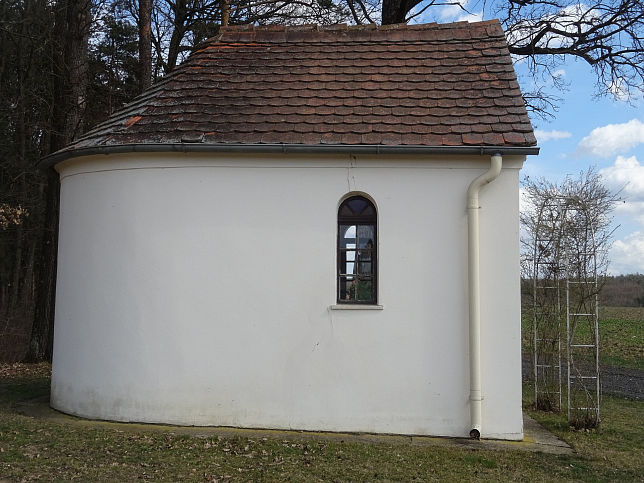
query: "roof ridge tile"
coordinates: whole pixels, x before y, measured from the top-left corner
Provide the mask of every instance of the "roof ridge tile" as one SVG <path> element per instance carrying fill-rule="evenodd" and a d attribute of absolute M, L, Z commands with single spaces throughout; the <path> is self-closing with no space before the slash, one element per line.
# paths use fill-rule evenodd
<path fill-rule="evenodd" d="M 215 39 L 220 42 L 247 41 L 290 42 L 323 41 L 333 39 L 337 40 L 338 32 L 342 32 L 342 40 L 369 41 L 389 39 L 396 40 L 403 38 L 408 41 L 417 40 L 448 40 L 447 32 L 454 33 L 449 38 L 458 40 L 489 37 L 503 37 L 503 31 L 497 19 L 478 22 L 470 22 L 464 21 L 441 24 L 436 23 L 416 24 L 410 25 L 403 23 L 383 25 L 374 24 L 350 25 L 345 23 L 325 25 L 307 24 L 291 26 L 270 24 L 257 26 L 252 24 L 232 25 L 221 27 L 218 35 L 205 42 L 210 43 Z"/>

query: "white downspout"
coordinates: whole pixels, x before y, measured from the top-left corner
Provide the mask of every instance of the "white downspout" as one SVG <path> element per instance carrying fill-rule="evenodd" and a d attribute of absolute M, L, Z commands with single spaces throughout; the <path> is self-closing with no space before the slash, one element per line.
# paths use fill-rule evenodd
<path fill-rule="evenodd" d="M 480 271 L 479 260 L 479 192 L 482 187 L 496 179 L 500 174 L 502 166 L 502 154 L 496 154 L 491 157 L 491 165 L 488 171 L 472 181 L 467 192 L 468 232 L 468 262 L 469 284 L 469 345 L 470 367 L 470 418 L 471 426 L 470 437 L 479 439 L 481 434 L 481 410 L 482 402 L 480 359 L 480 290 L 479 275 Z"/>

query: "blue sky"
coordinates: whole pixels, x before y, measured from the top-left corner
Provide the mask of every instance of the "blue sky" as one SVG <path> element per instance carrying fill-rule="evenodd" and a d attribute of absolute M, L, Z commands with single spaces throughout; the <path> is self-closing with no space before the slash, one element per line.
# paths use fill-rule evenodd
<path fill-rule="evenodd" d="M 644 118 L 641 99 L 632 106 L 625 102 L 608 98 L 597 99 L 593 98 L 594 80 L 590 68 L 578 62 L 570 62 L 562 68 L 571 88 L 560 96 L 564 98 L 554 119 L 547 121 L 533 118 L 533 124 L 541 151 L 539 157 L 529 157 L 521 174 L 560 182 L 567 175 L 574 177 L 591 166 L 596 167 L 605 185 L 615 192 L 619 191 L 624 203 L 617 203 L 614 213 L 616 229 L 609 256 L 612 261 L 608 271 L 613 274 L 644 273 Z"/>
<path fill-rule="evenodd" d="M 544 177 L 553 182 L 562 180 L 568 175 L 574 177 L 591 166 L 596 167 L 607 187 L 616 192 L 620 190 L 623 201 L 616 206 L 614 213 L 616 229 L 613 236 L 614 241 L 609 254 L 611 261 L 609 274 L 644 273 L 644 103 L 640 97 L 630 103 L 610 97 L 596 98 L 595 77 L 591 67 L 584 62 L 571 59 L 557 69 L 560 77 L 569 87 L 565 92 L 551 90 L 562 99 L 553 119 L 545 120 L 533 116 L 532 121 L 541 151 L 539 156 L 529 156 L 522 172 L 523 176 Z M 474 0 L 467 6 L 468 0 L 461 0 L 472 14 L 468 14 L 456 6 L 431 8 L 423 15 L 416 18 L 413 23 L 419 23 L 435 21 L 448 22 L 465 20 L 474 21 L 491 18 L 486 9 L 484 13 Z M 530 75 L 526 63 L 519 61 L 515 66 L 523 90 L 529 89 L 534 80 Z M 547 81 L 540 79 L 541 86 L 549 87 Z"/>

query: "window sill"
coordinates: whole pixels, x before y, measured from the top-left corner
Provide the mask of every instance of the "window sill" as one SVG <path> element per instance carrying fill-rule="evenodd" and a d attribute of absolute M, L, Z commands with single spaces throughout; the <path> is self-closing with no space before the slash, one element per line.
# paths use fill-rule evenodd
<path fill-rule="evenodd" d="M 345 304 L 336 304 L 329 306 L 330 310 L 383 310 L 385 306 L 381 305 L 377 305 Z"/>

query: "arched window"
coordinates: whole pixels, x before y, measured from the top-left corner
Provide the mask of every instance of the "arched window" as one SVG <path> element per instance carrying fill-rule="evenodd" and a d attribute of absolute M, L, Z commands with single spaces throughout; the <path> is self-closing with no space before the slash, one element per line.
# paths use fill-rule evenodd
<path fill-rule="evenodd" d="M 361 196 L 351 196 L 342 202 L 338 211 L 337 280 L 337 304 L 377 304 L 377 246 L 376 233 L 377 213 L 374 204 L 366 198 Z"/>

